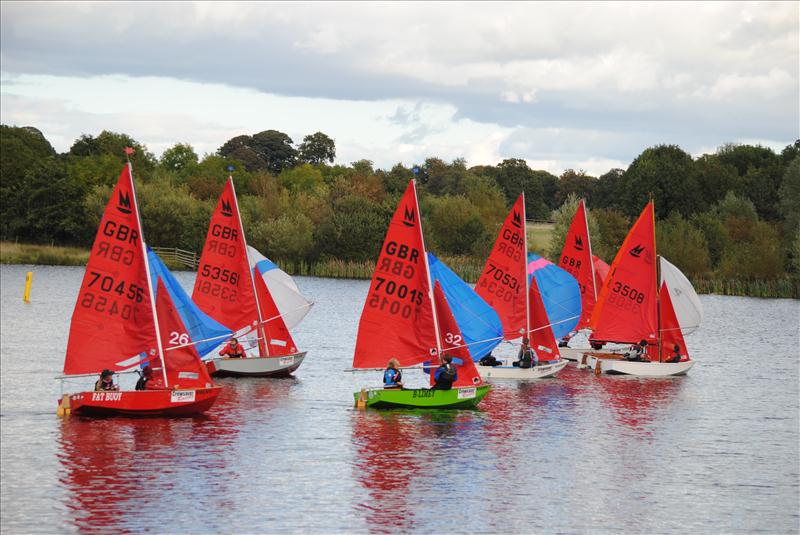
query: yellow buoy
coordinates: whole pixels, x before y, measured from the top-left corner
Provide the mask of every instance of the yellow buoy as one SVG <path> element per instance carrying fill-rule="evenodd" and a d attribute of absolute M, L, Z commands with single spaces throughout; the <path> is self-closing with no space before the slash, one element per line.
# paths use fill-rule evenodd
<path fill-rule="evenodd" d="M 24 293 L 24 297 L 23 295 L 24 302 L 29 303 L 30 301 L 30 291 L 32 280 L 32 272 L 27 272 Z"/>
<path fill-rule="evenodd" d="M 60 403 L 57 409 L 57 416 L 61 417 L 65 416 L 69 416 L 71 412 L 70 407 L 70 399 L 69 394 L 64 394 Z"/>
<path fill-rule="evenodd" d="M 365 389 L 362 388 L 360 392 L 359 396 L 356 402 L 356 407 L 358 410 L 362 410 L 366 409 L 366 393 Z"/>

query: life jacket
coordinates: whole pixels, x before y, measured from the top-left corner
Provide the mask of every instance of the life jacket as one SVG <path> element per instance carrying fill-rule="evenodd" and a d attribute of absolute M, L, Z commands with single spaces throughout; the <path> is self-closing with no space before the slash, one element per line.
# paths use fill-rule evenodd
<path fill-rule="evenodd" d="M 107 391 L 116 389 L 116 385 L 112 381 L 108 383 L 103 382 L 101 377 L 95 384 L 94 391 Z"/>
<path fill-rule="evenodd" d="M 436 371 L 434 377 L 435 380 L 434 389 L 448 390 L 452 389 L 452 385 L 457 379 L 457 369 L 451 364 L 442 364 Z"/>
<path fill-rule="evenodd" d="M 384 373 L 384 387 L 393 387 L 400 386 L 399 383 L 402 382 L 402 376 L 400 371 L 391 368 L 387 368 Z"/>
<path fill-rule="evenodd" d="M 519 368 L 529 368 L 533 365 L 534 358 L 532 350 L 529 348 L 523 351 L 519 359 Z"/>
<path fill-rule="evenodd" d="M 220 351 L 219 355 L 227 355 L 232 358 L 246 358 L 246 354 L 244 349 L 241 343 L 238 343 L 236 349 L 234 349 L 229 342 L 222 351 Z"/>

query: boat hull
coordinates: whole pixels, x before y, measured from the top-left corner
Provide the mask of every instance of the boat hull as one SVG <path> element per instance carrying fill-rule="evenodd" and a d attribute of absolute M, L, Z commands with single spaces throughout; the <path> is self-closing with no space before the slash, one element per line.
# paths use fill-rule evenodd
<path fill-rule="evenodd" d="M 501 379 L 523 380 L 540 379 L 554 376 L 568 365 L 568 360 L 562 359 L 554 363 L 536 366 L 529 368 L 522 368 L 511 366 L 478 366 L 476 367 L 480 375 L 484 380 Z"/>
<path fill-rule="evenodd" d="M 65 396 L 60 402 L 60 408 L 73 415 L 102 417 L 109 416 L 152 417 L 182 417 L 198 415 L 210 409 L 221 391 L 221 387 L 214 386 L 209 388 L 165 390 L 81 392 Z M 68 407 L 63 406 L 68 402 Z"/>
<path fill-rule="evenodd" d="M 689 360 L 675 363 L 659 362 L 643 362 L 629 361 L 622 359 L 614 359 L 592 356 L 588 358 L 588 366 L 597 374 L 604 373 L 614 375 L 629 375 L 643 377 L 661 377 L 685 375 L 694 365 L 694 360 Z"/>
<path fill-rule="evenodd" d="M 477 406 L 490 390 L 489 384 L 475 387 L 461 387 L 448 390 L 418 389 L 369 389 L 354 393 L 354 399 L 357 405 L 364 392 L 365 407 L 377 409 L 403 409 L 414 408 L 437 409 L 469 409 Z"/>
<path fill-rule="evenodd" d="M 289 355 L 271 357 L 239 358 L 216 358 L 206 363 L 208 371 L 212 376 L 257 377 L 287 377 L 296 370 L 303 362 L 306 352 L 302 352 Z"/>

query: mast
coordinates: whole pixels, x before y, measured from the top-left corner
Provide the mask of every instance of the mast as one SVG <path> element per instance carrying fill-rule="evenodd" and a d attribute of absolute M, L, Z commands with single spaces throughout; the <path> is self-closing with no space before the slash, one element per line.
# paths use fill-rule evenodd
<path fill-rule="evenodd" d="M 587 241 L 589 249 L 589 256 L 591 272 L 593 292 L 594 296 L 595 305 L 597 300 L 597 287 L 594 263 L 593 258 L 591 242 L 591 236 L 589 231 L 588 218 L 588 212 L 585 203 L 584 199 L 581 199 L 581 204 L 583 204 L 584 210 L 584 218 Z"/>
<path fill-rule="evenodd" d="M 258 344 L 259 350 L 259 356 L 269 356 L 268 342 L 266 338 L 263 321 L 261 314 L 260 305 L 253 277 L 253 271 L 250 265 L 248 252 L 245 234 L 241 218 L 241 212 L 238 206 L 238 200 L 236 195 L 234 183 L 231 175 L 229 175 L 229 180 L 231 184 L 231 188 L 233 193 L 233 200 L 237 208 L 237 213 L 239 228 L 244 246 L 245 257 L 247 264 L 247 269 L 249 280 L 251 284 L 256 305 L 256 309 L 258 320 L 257 335 L 262 342 Z M 266 355 L 261 354 L 262 346 Z"/>
<path fill-rule="evenodd" d="M 529 295 L 530 287 L 527 270 L 527 254 L 528 250 L 527 237 L 527 231 L 525 198 L 525 194 L 523 189 L 522 194 L 523 203 L 522 206 L 522 219 L 523 241 L 523 257 L 525 290 L 525 305 L 526 327 L 524 338 L 530 338 L 530 297 Z"/>
<path fill-rule="evenodd" d="M 654 267 L 655 273 L 656 299 L 657 335 L 657 349 L 659 357 L 659 362 L 662 362 L 662 337 L 661 330 L 662 323 L 660 301 L 660 257 L 656 253 L 657 248 L 656 246 L 655 217 L 654 202 L 651 197 L 650 203 L 653 205 L 652 213 L 653 221 L 653 233 L 654 255 L 655 263 Z"/>
<path fill-rule="evenodd" d="M 157 346 L 162 365 L 162 373 L 165 387 L 169 386 L 166 369 L 165 353 L 163 349 L 157 312 L 156 308 L 155 295 L 153 289 L 149 265 L 149 261 L 140 214 L 138 207 L 138 201 L 135 189 L 132 165 L 128 157 L 126 156 L 129 172 L 131 179 L 131 185 L 133 192 L 133 197 L 134 207 L 140 232 L 140 244 L 142 251 L 146 273 L 147 284 L 150 300 L 152 313 L 154 320 L 154 324 Z M 126 155 L 130 154 L 126 150 Z"/>
<path fill-rule="evenodd" d="M 416 180 L 412 178 L 415 205 L 419 221 L 420 237 L 423 249 L 422 254 L 426 272 L 426 280 L 429 287 L 429 291 L 428 295 L 432 310 L 437 352 L 437 356 L 441 364 L 442 361 L 441 352 L 441 344 L 439 330 L 439 326 L 433 292 L 433 285 L 431 282 L 431 277 L 427 254 L 424 242 L 424 234 L 422 228 L 422 220 L 417 195 L 416 184 Z"/>

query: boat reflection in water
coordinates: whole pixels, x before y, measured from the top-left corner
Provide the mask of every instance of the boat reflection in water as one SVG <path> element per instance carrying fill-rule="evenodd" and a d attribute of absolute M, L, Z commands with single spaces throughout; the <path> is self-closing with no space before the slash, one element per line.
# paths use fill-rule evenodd
<path fill-rule="evenodd" d="M 428 530 L 438 513 L 427 507 L 419 508 L 434 491 L 444 495 L 453 490 L 463 491 L 465 483 L 476 488 L 481 484 L 474 470 L 467 466 L 458 466 L 460 449 L 477 445 L 478 435 L 475 424 L 482 419 L 479 411 L 415 411 L 411 410 L 377 411 L 368 410 L 352 414 L 353 444 L 357 458 L 353 462 L 354 477 L 367 492 L 368 498 L 355 504 L 358 514 L 364 518 L 370 532 L 388 533 L 405 532 L 422 529 Z M 443 524 L 433 531 L 441 531 L 446 528 Z"/>
<path fill-rule="evenodd" d="M 687 414 L 679 414 L 672 408 L 672 402 L 678 398 L 686 377 L 647 378 L 643 379 L 630 376 L 602 376 L 597 378 L 601 391 L 604 395 L 604 404 L 616 418 L 618 422 L 632 430 L 641 431 L 646 435 L 650 435 L 650 425 L 661 413 L 666 418 L 685 418 Z"/>

